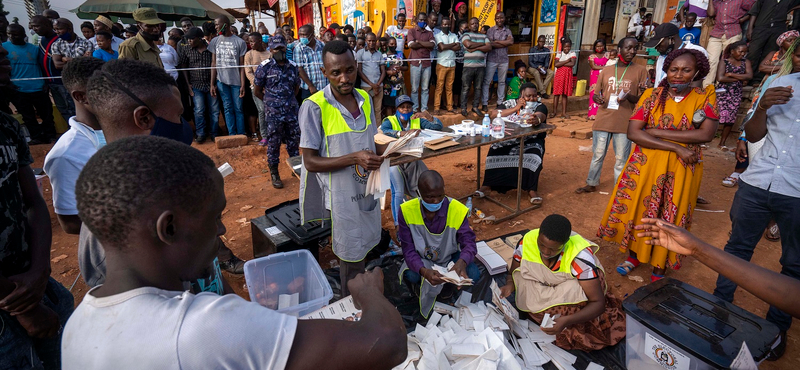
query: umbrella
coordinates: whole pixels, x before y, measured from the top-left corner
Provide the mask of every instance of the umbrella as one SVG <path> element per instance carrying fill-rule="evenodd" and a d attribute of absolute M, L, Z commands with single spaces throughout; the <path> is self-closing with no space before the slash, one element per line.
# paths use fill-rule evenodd
<path fill-rule="evenodd" d="M 188 17 L 194 20 L 211 20 L 221 15 L 228 17 L 231 22 L 236 22 L 235 18 L 219 6 L 210 0 L 87 0 L 77 8 L 70 11 L 85 19 L 93 19 L 99 14 L 118 17 L 131 18 L 132 12 L 141 7 L 150 7 L 155 9 L 161 19 L 168 21 L 178 21 L 184 17 Z"/>

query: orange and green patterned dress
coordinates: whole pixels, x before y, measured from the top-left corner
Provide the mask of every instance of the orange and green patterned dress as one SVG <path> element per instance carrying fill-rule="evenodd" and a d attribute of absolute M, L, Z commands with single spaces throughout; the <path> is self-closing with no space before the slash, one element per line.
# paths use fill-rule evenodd
<path fill-rule="evenodd" d="M 680 256 L 660 246 L 646 245 L 644 238 L 637 237 L 634 227 L 643 218 L 659 218 L 689 230 L 700 187 L 703 170 L 703 162 L 687 165 L 675 152 L 657 149 L 648 149 L 635 144 L 624 169 L 615 187 L 615 192 L 609 202 L 597 235 L 608 241 L 619 243 L 621 251 L 629 250 L 636 253 L 638 260 L 658 268 L 680 269 Z M 660 88 L 646 90 L 641 97 L 630 120 L 646 121 L 645 128 L 667 130 L 696 130 L 705 117 L 715 119 L 719 117 L 714 86 L 710 85 L 706 89 L 694 88 L 678 103 L 673 99 L 667 100 L 663 109 L 656 109 Z M 677 143 L 697 153 L 698 159 L 702 159 L 701 145 Z"/>

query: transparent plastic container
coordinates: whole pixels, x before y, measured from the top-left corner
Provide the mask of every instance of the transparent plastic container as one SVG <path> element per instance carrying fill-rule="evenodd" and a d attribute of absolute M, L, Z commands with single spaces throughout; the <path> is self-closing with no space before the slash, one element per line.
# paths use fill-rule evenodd
<path fill-rule="evenodd" d="M 321 268 L 311 253 L 305 249 L 273 254 L 248 261 L 244 264 L 244 273 L 251 300 L 276 311 L 294 316 L 303 316 L 311 313 L 321 308 L 329 303 L 333 296 L 332 290 Z M 298 294 L 298 304 L 280 308 L 278 306 L 281 295 L 291 295 Z"/>

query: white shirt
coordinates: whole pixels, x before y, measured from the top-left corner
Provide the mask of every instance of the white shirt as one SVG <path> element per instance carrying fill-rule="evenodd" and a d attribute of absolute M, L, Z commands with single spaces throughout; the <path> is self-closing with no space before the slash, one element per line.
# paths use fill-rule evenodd
<path fill-rule="evenodd" d="M 398 52 L 404 50 L 405 41 L 408 35 L 408 29 L 401 29 L 394 25 L 390 25 L 386 30 L 386 34 L 396 39 L 397 47 Z"/>
<path fill-rule="evenodd" d="M 82 169 L 88 161 L 105 142 L 102 131 L 96 131 L 77 121 L 74 116 L 69 119 L 70 129 L 61 136 L 46 156 L 44 163 L 44 171 L 48 175 L 53 191 L 53 202 L 55 213 L 61 215 L 77 215 L 78 213 L 75 195 L 75 187 L 77 179 Z"/>
<path fill-rule="evenodd" d="M 170 76 L 177 81 L 178 75 L 178 71 L 174 70 L 177 68 L 179 57 L 176 50 L 171 46 L 167 44 L 158 45 L 160 52 L 160 59 L 161 59 L 165 69 Z"/>
<path fill-rule="evenodd" d="M 444 67 L 455 67 L 455 51 L 451 50 L 444 50 L 438 52 L 437 57 L 437 61 L 438 65 L 442 65 Z M 438 44 L 446 44 L 459 43 L 458 37 L 455 33 L 451 32 L 448 35 L 443 32 L 439 32 L 435 37 L 436 48 L 438 49 Z"/>
<path fill-rule="evenodd" d="M 115 36 L 112 36 L 111 48 L 115 51 L 119 52 L 119 45 L 125 40 Z M 99 48 L 97 45 L 96 36 L 89 39 L 87 40 L 93 44 L 94 50 L 98 50 Z"/>
<path fill-rule="evenodd" d="M 629 21 L 628 25 L 628 29 L 630 29 L 638 25 L 641 25 L 642 23 L 641 15 L 637 12 L 632 15 Z"/>
<path fill-rule="evenodd" d="M 192 294 L 188 292 L 166 291 L 151 287 L 143 287 L 105 298 L 96 298 L 92 294 L 96 287 L 88 292 L 65 326 L 61 343 L 62 368 L 67 370 L 100 369 L 285 369 L 297 327 L 297 319 L 249 302 L 234 294 L 221 296 L 211 293 Z"/>

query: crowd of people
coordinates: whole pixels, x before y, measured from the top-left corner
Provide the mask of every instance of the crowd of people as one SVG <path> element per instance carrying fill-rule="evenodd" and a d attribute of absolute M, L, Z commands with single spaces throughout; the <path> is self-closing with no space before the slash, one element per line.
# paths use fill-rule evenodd
<path fill-rule="evenodd" d="M 89 368 L 193 367 L 264 368 L 390 368 L 406 358 L 406 329 L 398 312 L 383 295 L 384 279 L 380 270 L 365 272 L 367 254 L 381 241 L 381 212 L 377 199 L 366 194 L 368 173 L 381 167 L 386 145 L 374 142 L 378 132 L 394 138 L 442 128 L 441 106 L 454 113 L 453 99 L 460 103 L 462 116 L 488 114 L 490 98 L 503 118 L 530 108 L 536 127 L 547 122 L 572 93 L 572 68 L 577 58 L 567 38 L 553 56 L 540 36 L 527 63 L 517 63 L 507 87 L 508 47 L 514 42 L 500 11 L 493 26 L 481 31 L 478 18 L 468 18 L 464 2 L 456 5 L 451 15 L 444 15 L 433 0 L 431 13 L 418 13 L 409 29 L 402 13 L 384 31 L 385 15 L 378 29 L 331 26 L 315 31 L 311 25 L 300 26 L 296 40 L 289 25 L 269 33 L 264 25 L 238 32 L 224 15 L 197 28 L 188 17 L 164 37 L 165 23 L 153 8 L 139 8 L 131 14 L 137 25 L 127 28 L 103 16 L 81 25 L 81 39 L 70 22 L 49 11 L 30 20 L 36 40 L 28 40 L 23 25 L 10 24 L 0 52 L 0 84 L 23 118 L 24 127 L 7 113 L 0 113 L 0 191 L 6 211 L 0 241 L 0 367 Z M 794 87 L 800 88 L 800 41 L 795 30 L 774 35 L 779 49 L 758 64 L 758 72 L 770 75 L 759 87 L 740 137 L 736 171 L 728 178 L 738 187 L 731 210 L 732 232 L 723 254 L 689 235 L 703 175 L 703 144 L 713 140 L 719 124 L 733 125 L 744 85 L 754 74 L 746 43 L 727 42 L 724 58 L 686 39 L 704 38 L 689 22 L 700 14 L 689 13 L 683 30 L 668 22 L 649 29 L 636 22 L 612 52 L 601 39 L 593 44 L 590 118 L 594 118 L 593 154 L 586 183 L 576 194 L 596 192 L 609 141 L 615 150 L 614 188 L 596 234 L 628 254 L 614 271 L 625 276 L 644 262 L 652 265 L 651 282 L 664 278 L 667 268 L 680 269 L 682 255 L 693 255 L 720 273 L 714 295 L 731 302 L 738 283 L 772 304 L 766 318 L 781 330 L 769 359 L 781 358 L 786 346 L 786 333 L 798 309 L 786 298 L 800 291 L 798 148 Z M 244 300 L 232 292 L 221 271 L 242 274 L 243 262 L 222 243 L 226 202 L 222 177 L 211 159 L 191 145 L 219 136 L 222 129 L 233 135 L 248 135 L 266 147 L 273 187 L 283 188 L 277 167 L 282 143 L 290 156 L 302 156 L 299 195 L 302 223 L 327 218 L 331 223 L 331 248 L 340 261 L 341 295 L 351 295 L 363 311 L 361 321 L 298 320 Z M 536 322 L 546 314 L 560 315 L 546 331 L 561 348 L 590 351 L 618 344 L 626 335 L 621 300 L 608 289 L 606 272 L 596 254 L 598 246 L 574 231 L 569 218 L 552 213 L 520 240 L 501 293 Z M 418 298 L 421 317 L 427 318 L 436 300 L 451 300 L 457 291 L 434 266 L 448 266 L 461 277 L 479 281 L 483 272 L 475 262 L 477 248 L 467 206 L 448 196 L 444 178 L 421 160 L 390 168 L 392 216 L 405 261 L 398 274 Z M 50 276 L 51 218 L 34 179 L 30 147 L 56 139 L 50 97 L 70 127 L 48 152 L 43 165 L 52 185 L 55 216 L 65 232 L 80 235 L 78 257 L 81 276 L 91 288 L 76 309 L 71 293 Z M 519 181 L 534 207 L 544 203 L 537 191 L 545 153 L 545 132 L 525 138 L 493 142 L 487 155 L 484 182 L 473 196 L 512 190 Z M 782 231 L 781 275 L 746 264 L 770 221 Z M 654 50 L 651 69 L 635 61 L 643 33 Z M 702 16 L 734 18 L 723 6 L 747 1 L 714 2 Z M 551 112 L 541 101 L 552 81 L 556 103 Z M 429 89 L 435 79 L 434 112 L 428 111 Z M 710 75 L 726 87 L 724 93 L 706 82 Z M 759 31 L 758 7 L 747 7 Z M 721 37 L 711 28 L 708 39 L 728 39 L 728 27 Z M 470 88 L 474 89 L 471 110 L 466 107 Z M 752 271 L 752 280 L 742 279 L 741 271 Z M 762 291 L 768 285 L 785 294 Z"/>

